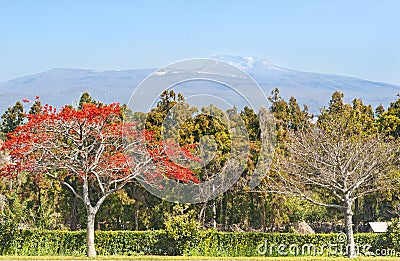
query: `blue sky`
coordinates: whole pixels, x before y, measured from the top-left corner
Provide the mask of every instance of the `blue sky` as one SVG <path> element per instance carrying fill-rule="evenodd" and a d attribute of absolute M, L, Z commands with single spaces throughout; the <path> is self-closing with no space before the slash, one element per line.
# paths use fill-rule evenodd
<path fill-rule="evenodd" d="M 400 84 L 400 1 L 369 1 L 365 0 L 343 1 L 294 1 L 144 1 L 22 1 L 2 0 L 0 6 L 0 82 L 26 75 L 34 74 L 54 68 L 84 68 L 101 70 L 158 67 L 183 59 L 206 57 L 216 54 L 229 54 L 262 57 L 275 64 L 292 69 L 336 74 L 359 77 L 370 80 Z"/>

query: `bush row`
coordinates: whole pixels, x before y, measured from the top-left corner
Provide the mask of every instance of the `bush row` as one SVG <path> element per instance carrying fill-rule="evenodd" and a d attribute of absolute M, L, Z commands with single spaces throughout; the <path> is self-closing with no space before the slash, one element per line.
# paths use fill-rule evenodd
<path fill-rule="evenodd" d="M 184 249 L 180 249 L 176 241 L 164 230 L 155 231 L 96 231 L 95 237 L 97 252 L 101 255 L 177 255 L 181 254 L 188 255 L 217 256 L 256 256 L 309 255 L 344 255 L 345 235 L 331 234 L 322 234 L 308 235 L 276 233 L 231 233 L 211 231 L 203 231 L 197 234 L 193 238 L 187 239 L 189 243 L 184 244 Z M 2 250 L 2 254 L 13 255 L 84 255 L 86 250 L 86 231 L 52 231 L 30 230 L 18 230 L 7 238 L 8 242 Z M 383 243 L 379 234 L 355 234 L 355 239 L 361 255 L 365 249 L 375 254 L 377 249 L 389 247 Z"/>
<path fill-rule="evenodd" d="M 187 250 L 190 255 L 219 256 L 271 256 L 322 255 L 342 256 L 346 254 L 346 238 L 344 234 L 310 234 L 306 235 L 302 234 L 284 233 L 232 233 L 209 232 L 202 233 L 197 248 Z M 360 255 L 366 255 L 375 254 L 376 250 L 382 248 L 383 244 L 380 235 L 369 233 L 365 233 L 355 235 L 355 241 Z"/>

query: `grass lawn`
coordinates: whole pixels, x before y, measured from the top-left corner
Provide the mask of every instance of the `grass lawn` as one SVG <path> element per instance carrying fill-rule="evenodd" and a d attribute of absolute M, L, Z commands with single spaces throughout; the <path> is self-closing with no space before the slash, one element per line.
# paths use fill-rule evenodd
<path fill-rule="evenodd" d="M 238 260 L 261 261 L 287 261 L 291 260 L 304 261 L 318 261 L 329 260 L 334 261 L 357 260 L 390 261 L 399 260 L 398 257 L 359 257 L 356 259 L 351 259 L 340 257 L 214 257 L 174 256 L 99 256 L 94 259 L 90 259 L 84 256 L 77 257 L 71 256 L 0 256 L 0 260 L 201 260 L 205 261 L 210 260 Z"/>

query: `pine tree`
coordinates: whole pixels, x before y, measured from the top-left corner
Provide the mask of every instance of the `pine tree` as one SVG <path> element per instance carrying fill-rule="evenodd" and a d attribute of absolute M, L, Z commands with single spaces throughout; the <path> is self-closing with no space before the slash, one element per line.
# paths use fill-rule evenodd
<path fill-rule="evenodd" d="M 41 102 L 38 100 L 37 99 L 31 107 L 29 111 L 29 114 L 39 114 L 41 112 L 42 108 Z"/>
<path fill-rule="evenodd" d="M 14 131 L 17 127 L 23 123 L 25 114 L 24 112 L 24 108 L 21 102 L 17 101 L 14 106 L 8 108 L 6 112 L 1 116 L 2 122 L 0 128 L 1 135 L 3 139 L 6 134 Z"/>
<path fill-rule="evenodd" d="M 391 103 L 387 111 L 381 113 L 378 120 L 379 128 L 380 131 L 387 134 L 388 135 L 397 138 L 400 136 L 400 99 L 399 97 L 396 101 Z"/>
<path fill-rule="evenodd" d="M 375 115 L 378 119 L 385 111 L 385 110 L 382 104 L 380 104 L 375 110 Z"/>
<path fill-rule="evenodd" d="M 96 101 L 88 94 L 90 93 L 84 92 L 81 96 L 79 102 L 78 109 L 81 110 L 82 110 L 83 104 L 98 104 L 100 103 Z"/>

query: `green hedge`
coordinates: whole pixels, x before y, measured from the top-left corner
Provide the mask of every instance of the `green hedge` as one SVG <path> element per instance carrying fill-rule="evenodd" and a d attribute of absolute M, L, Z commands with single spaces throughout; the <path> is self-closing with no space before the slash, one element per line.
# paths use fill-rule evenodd
<path fill-rule="evenodd" d="M 210 231 L 202 231 L 192 240 L 197 244 L 187 244 L 188 248 L 182 251 L 176 247 L 176 244 L 164 230 L 155 231 L 96 231 L 95 238 L 98 255 L 178 255 L 176 254 L 211 256 L 279 256 L 283 254 L 278 252 L 278 245 L 286 244 L 286 255 L 292 255 L 288 250 L 291 244 L 294 251 L 293 243 L 297 245 L 300 251 L 295 255 L 313 255 L 312 251 L 305 253 L 300 252 L 303 246 L 308 247 L 310 243 L 317 248 L 316 252 L 321 252 L 320 255 L 336 255 L 328 252 L 326 247 L 322 249 L 323 245 L 336 244 L 338 239 L 337 234 L 322 234 L 308 235 L 277 233 L 230 233 Z M 3 249 L 2 254 L 13 255 L 84 255 L 86 250 L 86 231 L 51 231 L 29 230 L 17 230 L 12 236 L 8 245 Z M 373 252 L 383 245 L 379 234 L 355 234 L 355 240 L 358 245 L 369 245 L 369 250 Z M 267 251 L 263 254 L 258 253 L 258 245 L 264 245 L 267 241 Z"/>
<path fill-rule="evenodd" d="M 2 254 L 17 255 L 84 255 L 86 252 L 86 231 L 59 231 L 53 230 L 49 231 L 33 230 L 20 230 L 15 232 L 12 241 Z M 159 231 L 96 231 L 95 236 L 96 249 L 99 255 L 143 255 L 147 254 L 164 255 L 174 255 L 177 251 L 172 243 L 167 237 L 165 232 L 161 230 Z"/>
<path fill-rule="evenodd" d="M 319 234 L 307 235 L 288 233 L 231 233 L 210 232 L 202 234 L 199 245 L 194 249 L 189 250 L 188 253 L 192 255 L 217 256 L 280 256 L 285 255 L 289 256 L 296 255 L 329 255 L 342 256 L 346 250 L 345 247 L 346 242 L 342 242 L 342 238 L 338 238 L 338 234 Z M 368 252 L 373 252 L 381 246 L 380 236 L 376 234 L 365 233 L 355 235 L 355 241 L 358 246 L 361 246 L 359 253 L 363 254 L 362 247 L 367 246 Z M 315 248 L 315 254 L 313 253 L 312 248 Z M 307 251 L 308 247 L 310 247 L 310 251 Z M 281 252 L 278 251 L 280 246 Z M 290 250 L 292 246 L 292 254 Z"/>

